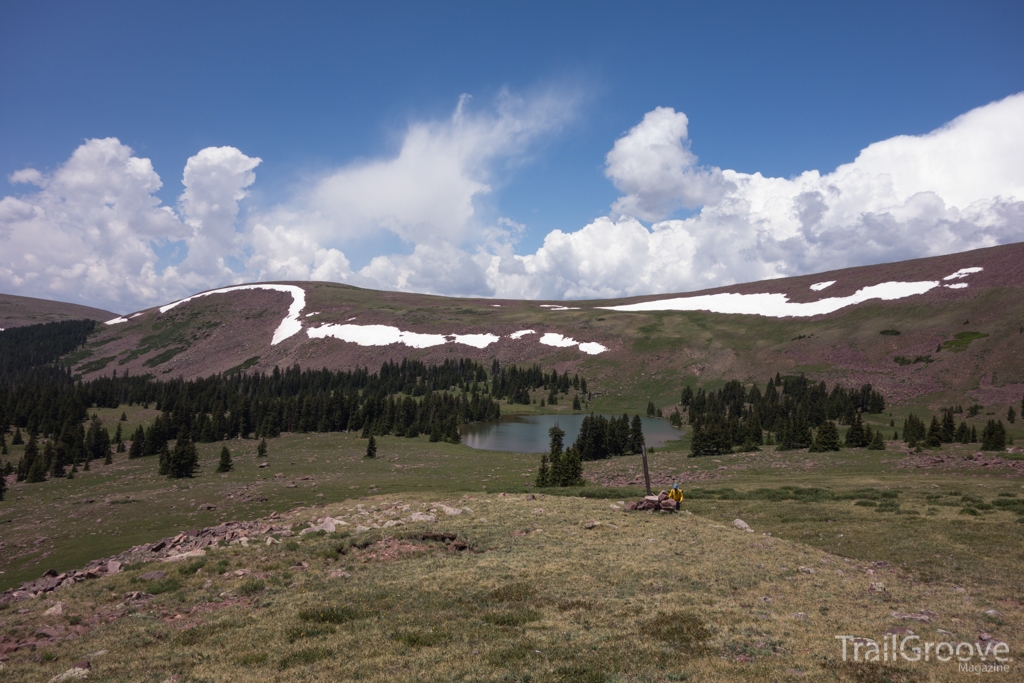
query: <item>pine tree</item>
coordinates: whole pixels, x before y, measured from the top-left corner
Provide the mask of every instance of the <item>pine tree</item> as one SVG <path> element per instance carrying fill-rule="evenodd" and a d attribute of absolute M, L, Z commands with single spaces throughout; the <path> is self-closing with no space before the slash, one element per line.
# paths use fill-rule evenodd
<path fill-rule="evenodd" d="M 159 453 L 158 470 L 158 474 L 166 476 L 170 471 L 170 466 L 171 454 L 166 443 L 164 443 Z"/>
<path fill-rule="evenodd" d="M 631 454 L 638 454 L 642 451 L 645 441 L 643 430 L 643 425 L 641 417 L 636 413 L 632 419 L 627 449 Z"/>
<path fill-rule="evenodd" d="M 125 422 L 127 421 L 127 417 L 125 412 L 122 412 L 120 419 L 121 422 Z"/>
<path fill-rule="evenodd" d="M 268 449 L 266 439 L 262 438 L 259 444 L 257 449 L 257 453 L 258 457 L 262 458 L 266 458 Z"/>
<path fill-rule="evenodd" d="M 377 452 L 377 445 L 374 437 L 371 433 L 369 440 L 366 452 L 365 457 L 371 459 L 376 458 Z M 264 452 L 265 454 L 265 447 Z"/>
<path fill-rule="evenodd" d="M 840 451 L 839 430 L 835 423 L 830 420 L 826 420 L 819 428 L 816 437 L 816 452 Z"/>
<path fill-rule="evenodd" d="M 11 445 L 21 445 L 24 443 L 22 435 L 19 427 L 16 427 L 14 435 L 13 434 Z"/>
<path fill-rule="evenodd" d="M 942 428 L 937 418 L 933 415 L 925 441 L 926 445 L 930 448 L 940 448 L 943 442 L 943 438 Z"/>
<path fill-rule="evenodd" d="M 218 466 L 216 470 L 217 473 L 226 473 L 233 470 L 233 465 L 229 449 L 224 445 L 220 453 L 220 458 Z"/>
<path fill-rule="evenodd" d="M 128 458 L 131 459 L 142 457 L 146 452 L 145 433 L 142 425 L 139 425 L 133 435 L 131 446 L 129 450 Z"/>
<path fill-rule="evenodd" d="M 652 401 L 649 401 L 646 411 L 647 417 L 654 417 L 656 413 L 655 407 Z"/>
<path fill-rule="evenodd" d="M 582 409 L 581 403 L 578 395 L 574 395 L 573 403 L 572 408 L 574 411 L 578 411 Z M 1011 410 L 1012 412 L 1012 407 Z"/>
<path fill-rule="evenodd" d="M 857 448 L 866 446 L 870 443 L 867 439 L 867 435 L 859 412 L 855 413 L 850 427 L 847 432 L 844 445 L 848 448 Z"/>
<path fill-rule="evenodd" d="M 952 407 L 943 411 L 943 416 L 941 432 L 941 439 L 943 443 L 952 443 L 955 438 L 955 432 L 956 428 L 954 416 Z"/>
<path fill-rule="evenodd" d="M 866 447 L 870 450 L 885 450 L 885 444 L 883 439 L 882 432 L 880 431 L 876 432 L 871 443 Z"/>
<path fill-rule="evenodd" d="M 548 455 L 546 452 L 542 454 L 541 461 L 535 481 L 535 486 L 538 488 L 545 488 L 549 486 L 550 472 L 548 459 Z"/>
<path fill-rule="evenodd" d="M 579 453 L 575 447 L 570 447 L 564 453 L 562 459 L 562 468 L 561 479 L 558 484 L 561 486 L 578 486 L 583 484 L 582 475 L 582 461 Z"/>
<path fill-rule="evenodd" d="M 6 476 L 0 474 L 0 501 L 3 501 L 7 488 Z"/>
<path fill-rule="evenodd" d="M 17 481 L 25 481 L 38 455 L 38 448 L 34 436 L 30 436 L 29 441 L 26 445 L 22 456 L 17 467 Z M 16 436 L 19 434 L 16 431 Z"/>
<path fill-rule="evenodd" d="M 904 441 L 912 448 L 916 447 L 919 441 L 923 441 L 927 435 L 927 430 L 922 420 L 913 414 L 910 414 L 904 423 L 903 428 Z"/>
<path fill-rule="evenodd" d="M 1014 424 L 1016 419 L 1016 413 L 1013 406 L 1009 406 L 1007 414 L 1007 422 L 1010 424 Z"/>
<path fill-rule="evenodd" d="M 170 455 L 168 469 L 168 476 L 171 478 L 189 478 L 193 477 L 199 465 L 198 452 L 194 443 L 186 437 L 177 439 L 175 447 Z"/>
<path fill-rule="evenodd" d="M 46 480 L 46 470 L 44 458 L 39 455 L 35 434 L 31 434 L 25 449 L 26 471 L 24 480 L 28 483 L 39 483 Z"/>
<path fill-rule="evenodd" d="M 986 451 L 1003 451 L 1006 447 L 1006 430 L 1001 420 L 989 420 L 982 433 L 982 443 L 981 450 Z"/>

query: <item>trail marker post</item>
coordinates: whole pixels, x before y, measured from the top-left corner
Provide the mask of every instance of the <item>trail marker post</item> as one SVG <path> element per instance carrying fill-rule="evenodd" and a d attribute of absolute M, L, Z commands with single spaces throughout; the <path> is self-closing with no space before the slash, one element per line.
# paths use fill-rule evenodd
<path fill-rule="evenodd" d="M 642 459 L 646 490 L 646 496 L 652 496 L 651 487 L 646 447 L 644 443 L 642 446 Z"/>

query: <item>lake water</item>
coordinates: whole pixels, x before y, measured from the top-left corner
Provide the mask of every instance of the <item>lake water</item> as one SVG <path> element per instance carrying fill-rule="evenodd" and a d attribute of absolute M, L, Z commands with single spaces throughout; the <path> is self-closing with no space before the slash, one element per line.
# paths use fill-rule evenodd
<path fill-rule="evenodd" d="M 570 415 L 556 415 L 506 416 L 497 421 L 468 424 L 460 426 L 462 443 L 476 449 L 530 453 L 548 452 L 550 441 L 548 429 L 557 423 L 566 433 L 564 441 L 566 447 L 574 443 L 579 433 L 584 414 Z M 666 419 L 650 418 L 641 418 L 647 447 L 662 446 L 665 442 L 680 439 L 682 432 L 672 427 Z"/>

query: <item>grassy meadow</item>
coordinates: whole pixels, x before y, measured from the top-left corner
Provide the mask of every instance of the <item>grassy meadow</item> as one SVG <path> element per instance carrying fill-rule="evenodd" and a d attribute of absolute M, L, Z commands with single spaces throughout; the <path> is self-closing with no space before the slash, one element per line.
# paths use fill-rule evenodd
<path fill-rule="evenodd" d="M 539 456 L 483 451 L 417 438 L 379 437 L 377 460 L 365 460 L 366 441 L 353 434 L 286 434 L 270 441 L 266 467 L 259 467 L 254 440 L 199 445 L 202 467 L 195 479 L 174 481 L 156 475 L 156 458 L 94 463 L 74 479 L 14 485 L 0 508 L 0 584 L 4 588 L 186 530 L 282 512 L 295 531 L 327 515 L 348 523 L 334 531 L 217 548 L 190 563 L 151 563 L 0 609 L 0 638 L 23 639 L 42 627 L 79 635 L 53 646 L 19 650 L 1 663 L 4 681 L 46 681 L 88 658 L 95 679 L 114 681 L 380 680 L 632 681 L 799 680 L 900 681 L 952 680 L 961 677 L 955 663 L 843 664 L 837 634 L 876 639 L 909 629 L 923 640 L 975 642 L 982 634 L 1007 642 L 1015 654 L 1024 638 L 1024 591 L 1019 580 L 1024 551 L 1024 478 L 1013 453 L 974 459 L 977 443 L 912 454 L 890 441 L 886 451 L 778 452 L 771 446 L 754 453 L 688 459 L 688 437 L 650 454 L 650 469 L 656 489 L 678 481 L 687 495 L 680 515 L 626 512 L 621 504 L 642 493 L 642 467 L 636 455 L 586 464 L 584 489 L 534 491 L 531 486 Z M 907 409 L 869 417 L 872 428 L 900 429 Z M 157 414 L 138 407 L 126 410 L 125 435 Z M 221 446 L 230 448 L 236 469 L 224 475 L 214 472 Z M 119 420 L 120 409 L 96 411 L 110 428 Z M 409 520 L 414 512 L 435 515 L 434 522 Z M 130 591 L 148 592 L 152 599 L 125 600 Z M 738 517 L 753 527 L 750 534 L 731 525 Z M 1009 432 L 1020 444 L 1024 434 L 1019 421 Z M 59 599 L 64 614 L 43 616 Z M 167 572 L 160 580 L 140 578 L 153 570 Z"/>

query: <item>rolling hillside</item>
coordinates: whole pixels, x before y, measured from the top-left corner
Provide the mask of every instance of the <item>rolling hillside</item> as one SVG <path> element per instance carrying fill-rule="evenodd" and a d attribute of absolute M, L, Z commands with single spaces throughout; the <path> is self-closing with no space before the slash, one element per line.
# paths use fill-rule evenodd
<path fill-rule="evenodd" d="M 102 321 L 111 319 L 115 314 L 100 309 L 74 304 L 6 294 L 0 294 L 0 330 L 29 325 L 75 319 L 87 319 Z"/>
<path fill-rule="evenodd" d="M 454 298 L 368 290 L 332 283 L 284 283 L 228 288 L 109 321 L 72 359 L 76 372 L 88 378 L 113 372 L 187 378 L 238 370 L 269 371 L 276 365 L 339 368 L 358 366 L 377 367 L 388 359 L 411 357 L 433 362 L 459 357 L 546 365 L 585 374 L 608 407 L 648 397 L 671 405 L 681 384 L 734 378 L 764 381 L 770 374 L 805 371 L 811 376 L 853 384 L 871 382 L 898 403 L 918 397 L 972 394 L 984 403 L 1005 403 L 1019 397 L 1024 386 L 1024 365 L 1019 360 L 1024 339 L 1024 244 L 1013 244 L 959 254 L 738 285 L 682 295 L 661 295 L 609 301 L 549 302 Z M 680 307 L 692 306 L 745 311 L 741 313 L 667 310 L 613 310 L 609 308 Z"/>

